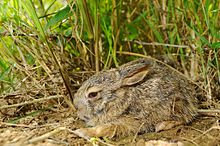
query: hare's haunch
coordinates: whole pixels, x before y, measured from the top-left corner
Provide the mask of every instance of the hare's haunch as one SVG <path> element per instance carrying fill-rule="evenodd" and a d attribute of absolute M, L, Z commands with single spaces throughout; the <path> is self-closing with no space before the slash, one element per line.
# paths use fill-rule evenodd
<path fill-rule="evenodd" d="M 118 137 L 132 135 L 138 132 L 145 132 L 158 131 L 171 128 L 174 125 L 187 123 L 193 120 L 197 113 L 195 94 L 194 86 L 185 78 L 177 73 L 177 72 L 162 64 L 150 59 L 139 59 L 110 70 L 101 72 L 93 76 L 86 81 L 82 85 L 75 95 L 74 104 L 77 109 L 77 114 L 79 118 L 85 121 L 90 128 L 82 128 L 75 131 L 75 133 L 83 137 L 91 137 L 95 136 L 100 137 Z"/>

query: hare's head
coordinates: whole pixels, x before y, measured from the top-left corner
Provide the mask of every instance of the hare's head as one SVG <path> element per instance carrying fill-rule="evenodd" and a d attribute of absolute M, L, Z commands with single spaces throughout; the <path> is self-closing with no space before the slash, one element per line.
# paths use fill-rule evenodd
<path fill-rule="evenodd" d="M 117 100 L 122 98 L 126 98 L 125 95 L 128 92 L 126 91 L 127 87 L 129 87 L 133 86 L 136 84 L 141 82 L 149 72 L 149 68 L 152 64 L 152 62 L 142 59 L 136 62 L 134 61 L 130 63 L 128 63 L 118 68 L 109 70 L 109 71 L 100 72 L 99 74 L 94 75 L 86 81 L 84 82 L 75 95 L 74 102 L 74 104 L 77 109 L 78 117 L 83 120 L 87 122 L 88 122 L 95 117 L 97 117 L 107 113 L 107 112 L 111 110 L 111 107 L 117 104 Z M 119 111 L 121 107 L 118 106 Z"/>

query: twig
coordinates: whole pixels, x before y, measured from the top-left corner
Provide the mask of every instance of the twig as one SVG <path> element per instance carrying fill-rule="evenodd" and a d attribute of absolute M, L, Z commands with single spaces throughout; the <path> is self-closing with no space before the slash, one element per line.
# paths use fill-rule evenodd
<path fill-rule="evenodd" d="M 32 128 L 37 128 L 46 127 L 53 126 L 56 124 L 54 123 L 43 125 L 36 125 L 36 126 L 21 124 L 16 124 L 12 123 L 0 122 L 0 125 L 4 125 L 8 126 L 19 127 Z"/>
<path fill-rule="evenodd" d="M 192 140 L 187 138 L 181 137 L 180 139 L 187 141 L 197 146 L 199 146 L 197 143 Z"/>
<path fill-rule="evenodd" d="M 220 110 L 216 109 L 199 109 L 198 112 L 203 113 L 220 113 Z"/>
<path fill-rule="evenodd" d="M 40 102 L 46 100 L 54 99 L 57 98 L 61 98 L 65 96 L 62 95 L 53 95 L 55 96 L 44 97 L 46 98 L 35 99 L 31 101 L 28 101 L 16 104 L 8 105 L 4 105 L 0 107 L 0 111 L 2 109 L 8 108 L 12 108 L 20 106 L 23 106 L 29 104 Z"/>
<path fill-rule="evenodd" d="M 195 140 L 203 136 L 204 135 L 205 135 L 214 129 L 220 130 L 220 126 L 214 126 L 212 127 L 207 130 L 202 134 L 194 138 L 193 140 Z"/>
<path fill-rule="evenodd" d="M 97 141 L 98 141 L 98 142 L 103 144 L 107 146 L 116 146 L 108 143 L 107 143 L 99 138 L 94 139 Z M 90 141 L 91 143 L 91 140 Z"/>
<path fill-rule="evenodd" d="M 25 125 L 23 124 L 18 124 L 10 123 L 0 122 L 1 128 L 3 125 L 10 126 L 20 127 L 31 128 L 36 128 L 36 126 Z"/>
<path fill-rule="evenodd" d="M 111 144 L 110 144 L 104 141 L 99 138 L 92 137 L 86 136 L 80 136 L 78 132 L 77 133 L 75 129 L 74 131 L 70 129 L 67 129 L 68 131 L 76 135 L 77 136 L 78 136 L 93 144 L 94 143 L 97 141 L 100 143 L 101 143 L 107 146 L 116 146 Z"/>
<path fill-rule="evenodd" d="M 26 143 L 28 144 L 38 142 L 46 139 L 56 134 L 56 133 L 60 133 L 58 132 L 66 130 L 66 127 L 60 127 L 52 131 L 42 135 L 38 137 L 36 137 L 27 141 Z"/>
<path fill-rule="evenodd" d="M 132 143 L 134 143 L 136 138 L 137 138 L 138 134 L 145 123 L 144 121 L 139 127 L 137 132 L 136 132 L 132 141 Z"/>
<path fill-rule="evenodd" d="M 191 130 L 195 130 L 195 131 L 200 133 L 201 134 L 205 133 L 204 132 L 203 130 L 198 129 L 191 126 L 183 126 L 185 127 L 193 129 Z M 206 134 L 206 135 L 208 138 L 213 139 L 213 136 L 209 135 L 211 134 Z"/>
<path fill-rule="evenodd" d="M 177 45 L 169 44 L 154 42 L 149 43 L 145 42 L 137 41 L 132 41 L 141 45 L 146 45 L 159 46 L 164 46 L 178 48 L 189 48 L 189 46 L 185 45 Z"/>

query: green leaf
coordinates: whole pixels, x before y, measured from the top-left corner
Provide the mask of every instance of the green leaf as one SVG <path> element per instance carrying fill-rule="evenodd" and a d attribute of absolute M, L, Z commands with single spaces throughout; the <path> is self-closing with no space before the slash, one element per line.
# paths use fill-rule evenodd
<path fill-rule="evenodd" d="M 4 71 L 3 70 L 5 71 L 6 70 L 8 66 L 7 65 L 3 60 L 4 59 L 0 58 L 0 70 Z"/>
<path fill-rule="evenodd" d="M 161 43 L 164 43 L 162 33 L 159 32 L 157 26 L 154 22 L 147 19 L 144 20 L 147 22 L 147 23 L 149 27 L 150 27 L 158 41 Z"/>
<path fill-rule="evenodd" d="M 77 1 L 77 5 L 80 11 L 82 18 L 83 21 L 85 26 L 86 26 L 86 29 L 89 39 L 92 39 L 94 37 L 93 30 L 93 18 L 91 14 L 90 14 L 91 12 L 89 6 L 90 5 L 88 5 L 86 0 L 77 0 L 76 3 Z"/>
<path fill-rule="evenodd" d="M 23 7 L 28 14 L 31 19 L 33 20 L 34 24 L 39 32 L 40 38 L 44 41 L 46 41 L 46 37 L 44 31 L 40 22 L 37 15 L 36 10 L 31 0 L 27 0 L 25 1 L 21 1 Z"/>
<path fill-rule="evenodd" d="M 183 0 L 183 3 L 186 10 L 189 6 L 189 1 L 187 0 Z"/>
<path fill-rule="evenodd" d="M 128 38 L 128 40 L 133 40 L 137 38 L 139 34 L 138 33 L 138 29 L 136 28 L 135 27 L 133 24 L 129 24 L 128 23 L 127 28 L 129 32 L 129 35 L 127 36 Z"/>
<path fill-rule="evenodd" d="M 45 30 L 46 30 L 50 27 L 54 26 L 55 25 L 59 22 L 65 19 L 69 16 L 70 12 L 70 8 L 71 7 L 67 6 L 66 7 L 57 12 L 55 16 L 52 17 L 46 25 Z"/>
<path fill-rule="evenodd" d="M 215 49 L 220 49 L 220 42 L 216 42 L 212 44 L 211 47 Z"/>

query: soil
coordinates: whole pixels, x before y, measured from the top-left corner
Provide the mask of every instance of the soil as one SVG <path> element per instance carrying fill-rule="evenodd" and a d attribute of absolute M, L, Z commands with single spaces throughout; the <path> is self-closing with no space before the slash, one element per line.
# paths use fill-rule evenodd
<path fill-rule="evenodd" d="M 106 139 L 101 139 L 95 138 L 90 141 L 83 139 L 74 134 L 72 131 L 81 127 L 85 127 L 84 122 L 79 120 L 76 116 L 75 112 L 67 107 L 62 106 L 58 107 L 51 107 L 44 110 L 33 111 L 29 111 L 25 116 L 9 118 L 6 116 L 1 115 L 0 130 L 0 145 L 3 146 L 43 146 L 41 145 L 50 146 L 55 146 L 78 145 L 141 145 L 147 145 L 151 146 L 156 145 L 179 146 L 183 146 L 184 145 L 188 146 L 192 145 L 207 146 L 215 146 L 220 145 L 220 129 L 219 122 L 220 116 L 219 114 L 205 115 L 200 116 L 196 118 L 193 122 L 188 125 L 184 125 L 178 126 L 169 130 L 163 131 L 156 133 L 155 132 L 129 137 L 115 141 Z M 6 110 L 9 113 L 13 113 L 14 109 L 12 108 Z M 2 114 L 6 112 L 2 110 Z"/>
<path fill-rule="evenodd" d="M 45 78 L 41 84 L 46 86 L 43 86 L 38 89 L 34 89 L 31 82 L 26 87 L 24 92 L 24 88 L 22 88 L 13 93 L 7 94 L 0 96 L 0 146 L 70 146 L 79 145 L 77 146 L 86 145 L 88 146 L 93 145 L 106 145 L 110 146 L 114 145 L 139 146 L 216 146 L 220 145 L 220 125 L 219 127 L 220 113 L 214 111 L 214 110 L 199 116 L 191 123 L 187 125 L 181 125 L 165 131 L 148 133 L 127 137 L 122 139 L 114 140 L 103 138 L 91 138 L 89 141 L 79 137 L 72 132 L 79 128 L 86 127 L 83 121 L 78 119 L 74 110 L 68 106 L 64 100 L 63 95 L 68 95 L 61 80 L 63 80 L 56 77 L 58 86 L 54 86 L 54 81 L 49 83 Z M 206 105 L 205 100 L 200 107 L 211 107 Z M 74 88 L 74 93 L 78 87 L 71 87 Z M 211 102 L 213 105 L 218 103 Z"/>

